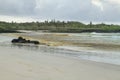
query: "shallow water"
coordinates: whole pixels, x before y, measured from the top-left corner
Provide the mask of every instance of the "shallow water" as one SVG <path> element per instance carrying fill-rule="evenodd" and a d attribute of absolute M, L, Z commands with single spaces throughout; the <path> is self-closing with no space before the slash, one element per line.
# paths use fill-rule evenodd
<path fill-rule="evenodd" d="M 112 44 L 117 44 L 118 45 L 119 44 L 120 46 L 120 33 L 84 33 L 76 34 L 77 33 L 69 35 L 71 36 L 71 39 L 68 39 L 74 41 L 80 43 L 78 42 L 83 42 L 83 40 L 85 44 L 85 42 L 88 43 L 92 43 L 96 42 L 99 43 Z"/>
<path fill-rule="evenodd" d="M 54 55 L 67 56 L 79 59 L 84 59 L 94 61 L 108 63 L 120 65 L 120 52 L 114 52 L 116 51 L 110 52 L 111 51 L 106 52 L 100 51 L 80 51 L 72 49 L 68 49 L 63 47 L 64 48 L 56 47 L 46 46 L 42 45 L 38 46 L 34 45 L 28 45 L 16 44 L 12 44 L 10 41 L 14 38 L 12 37 L 11 37 L 0 35 L 0 46 L 4 47 L 15 48 L 24 49 L 30 51 L 34 51 L 38 53 L 38 52 L 46 54 Z M 71 34 L 71 37 L 75 37 L 71 39 L 73 39 L 79 41 L 81 38 L 82 36 L 82 39 L 86 39 L 84 40 L 89 39 L 91 41 L 95 41 L 97 40 L 102 42 L 115 44 L 117 44 L 115 43 L 120 44 L 120 33 L 108 33 L 110 34 L 106 33 L 84 33 L 80 34 Z M 73 46 L 72 48 L 74 48 Z"/>

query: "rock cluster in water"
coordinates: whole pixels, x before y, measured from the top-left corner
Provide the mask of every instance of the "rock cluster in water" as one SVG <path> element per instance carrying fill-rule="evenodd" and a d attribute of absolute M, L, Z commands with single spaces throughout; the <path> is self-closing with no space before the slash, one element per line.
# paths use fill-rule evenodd
<path fill-rule="evenodd" d="M 31 43 L 29 44 L 33 43 L 31 44 L 37 44 L 35 45 L 40 44 L 39 41 L 30 40 L 26 40 L 26 39 L 22 37 L 18 37 L 18 39 L 14 39 L 10 42 L 15 43 Z"/>

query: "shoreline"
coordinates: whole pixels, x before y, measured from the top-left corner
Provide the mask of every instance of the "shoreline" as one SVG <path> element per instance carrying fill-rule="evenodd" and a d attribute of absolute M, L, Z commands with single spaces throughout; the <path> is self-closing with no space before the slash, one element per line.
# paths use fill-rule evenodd
<path fill-rule="evenodd" d="M 36 51 L 32 50 L 21 49 L 14 47 L 6 47 L 0 46 L 0 67 L 0 75 L 1 75 L 0 79 L 2 80 L 6 80 L 10 79 L 11 80 L 120 80 L 120 75 L 119 77 L 120 71 L 120 65 L 116 65 L 107 63 L 93 61 L 81 59 L 77 59 L 73 57 L 52 54 L 48 54 L 49 52 Z M 10 34 L 6 36 L 11 36 L 15 37 L 19 36 L 17 35 Z M 68 50 L 68 47 L 62 47 Z M 61 35 L 57 34 L 57 36 L 61 36 Z M 62 36 L 66 36 L 67 35 L 63 35 Z M 56 47 L 58 46 L 54 46 L 52 47 Z M 85 47 L 83 50 L 85 49 L 85 51 L 86 51 Z M 69 49 L 71 49 L 71 48 L 70 46 Z M 2 34 L 5 35 L 7 34 Z M 49 45 L 48 47 L 50 47 Z M 73 48 L 72 46 L 72 50 Z"/>
<path fill-rule="evenodd" d="M 9 80 L 7 79 L 14 80 L 33 80 L 37 79 L 38 80 L 74 80 L 119 80 L 120 78 L 119 73 L 120 75 L 120 66 L 116 65 L 108 64 L 104 63 L 100 63 L 91 61 L 83 60 L 79 60 L 67 57 L 58 56 L 54 55 L 45 54 L 41 54 L 41 52 L 36 52 L 32 51 L 22 50 L 14 48 L 6 48 L 0 47 L 1 51 L 0 56 L 0 75 L 1 75 L 0 79 L 3 80 Z"/>
<path fill-rule="evenodd" d="M 118 45 L 107 44 L 107 45 L 103 43 L 102 44 L 96 43 L 98 44 L 94 43 L 92 43 L 88 44 L 90 43 L 84 44 L 85 43 L 80 43 L 73 45 L 72 43 L 61 41 L 58 39 L 62 38 L 66 37 L 68 38 L 74 36 L 74 34 L 70 35 L 72 34 L 64 34 L 66 33 L 62 34 L 58 33 L 55 34 L 51 33 L 52 34 L 48 33 L 44 33 L 32 32 L 31 31 L 27 33 L 11 34 L 6 35 L 8 36 L 17 37 L 21 36 L 29 40 L 35 40 L 40 41 L 41 44 L 40 45 L 46 46 L 45 48 L 48 49 L 47 52 L 49 52 L 49 50 L 51 51 L 51 49 L 54 54 L 54 51 L 56 52 L 57 51 L 59 55 L 59 50 L 60 48 L 61 50 L 61 51 L 65 49 L 67 49 L 63 52 L 60 52 L 62 55 L 62 53 L 69 56 L 70 53 L 71 57 L 75 57 L 74 56 L 79 59 L 80 58 L 84 60 L 88 60 L 92 61 L 101 62 L 113 64 L 119 65 L 120 64 L 119 57 L 120 57 L 119 52 L 120 50 L 119 45 L 120 47 L 119 43 Z M 52 48 L 46 48 L 46 47 L 54 47 Z M 56 50 L 52 50 L 52 49 L 53 49 L 57 49 Z M 74 53 L 69 52 L 71 51 Z M 57 39 L 57 40 L 55 40 L 53 39 Z M 103 59 L 102 57 L 103 55 Z"/>
<path fill-rule="evenodd" d="M 97 50 L 95 49 L 100 50 L 104 50 L 109 51 L 113 50 L 116 51 L 120 51 L 120 50 L 119 46 L 120 48 L 120 43 L 109 43 L 109 40 L 107 44 L 107 42 L 98 42 L 96 43 L 95 41 L 89 42 L 91 41 L 87 41 L 81 40 L 81 42 L 74 42 L 67 40 L 68 41 L 64 40 L 65 37 L 65 39 L 69 38 L 68 39 L 72 37 L 72 36 L 67 33 L 61 33 L 63 34 L 59 33 L 44 33 L 34 32 L 30 31 L 32 32 L 27 31 L 26 33 L 16 33 L 12 34 L 12 33 L 7 36 L 10 36 L 17 37 L 21 36 L 27 39 L 33 40 L 37 40 L 38 41 L 42 44 L 44 44 L 48 46 L 69 46 L 84 47 L 89 49 L 93 48 L 91 49 Z M 29 35 L 32 33 L 33 33 L 33 35 Z M 62 37 L 63 39 L 63 40 L 61 39 Z M 25 32 L 24 30 L 23 32 Z"/>

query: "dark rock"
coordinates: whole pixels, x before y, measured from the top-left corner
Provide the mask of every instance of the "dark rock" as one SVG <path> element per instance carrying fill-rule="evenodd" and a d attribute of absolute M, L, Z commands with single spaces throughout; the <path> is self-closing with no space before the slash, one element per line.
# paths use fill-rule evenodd
<path fill-rule="evenodd" d="M 22 37 L 18 37 L 18 39 L 14 39 L 10 42 L 15 43 L 28 43 L 37 44 L 35 45 L 40 44 L 39 41 L 35 41 L 27 40 Z"/>
<path fill-rule="evenodd" d="M 36 44 L 40 44 L 39 41 L 30 41 L 30 43 Z"/>
<path fill-rule="evenodd" d="M 14 39 L 10 42 L 14 43 L 18 43 L 20 41 L 18 39 Z"/>

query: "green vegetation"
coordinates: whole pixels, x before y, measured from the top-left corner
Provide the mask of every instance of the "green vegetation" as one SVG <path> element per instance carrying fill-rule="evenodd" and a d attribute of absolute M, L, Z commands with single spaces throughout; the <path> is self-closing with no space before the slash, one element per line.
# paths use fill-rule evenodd
<path fill-rule="evenodd" d="M 27 23 L 29 22 L 24 23 L 20 23 L 10 22 L 12 23 L 4 22 L 0 22 L 0 33 L 5 32 L 16 32 L 16 30 L 47 30 L 51 32 L 69 32 L 73 33 L 88 32 L 120 32 L 120 26 L 118 25 L 108 25 L 103 23 L 101 24 L 92 24 L 92 22 L 89 23 L 91 24 L 86 25 L 88 24 L 84 24 L 80 22 L 72 21 L 65 22 L 63 21 L 59 21 L 51 20 L 53 21 L 38 22 L 31 22 Z"/>

